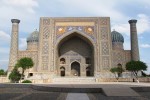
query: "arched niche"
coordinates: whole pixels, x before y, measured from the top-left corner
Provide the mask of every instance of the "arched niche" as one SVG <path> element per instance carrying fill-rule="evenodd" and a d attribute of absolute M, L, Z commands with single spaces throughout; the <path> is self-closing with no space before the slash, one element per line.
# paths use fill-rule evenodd
<path fill-rule="evenodd" d="M 66 68 L 68 67 L 69 69 L 71 63 L 72 59 L 77 59 L 81 61 L 82 60 L 81 66 L 79 67 L 87 66 L 84 64 L 90 64 L 91 68 L 90 75 L 93 76 L 94 72 L 94 54 L 95 56 L 94 51 L 94 44 L 90 38 L 85 35 L 82 34 L 84 33 L 73 32 L 57 41 L 56 46 L 56 66 L 59 66 L 60 58 L 64 57 L 68 59 L 65 59 L 66 64 Z M 84 62 L 83 64 L 83 60 L 84 58 Z M 71 72 L 66 72 L 69 73 Z M 86 70 L 85 68 L 84 70 Z M 86 74 L 86 71 L 85 72 Z"/>

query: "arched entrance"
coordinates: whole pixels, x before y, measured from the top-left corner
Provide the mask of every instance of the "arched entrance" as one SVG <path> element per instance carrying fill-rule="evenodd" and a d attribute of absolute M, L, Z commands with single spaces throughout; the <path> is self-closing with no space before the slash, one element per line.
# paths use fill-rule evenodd
<path fill-rule="evenodd" d="M 80 64 L 77 62 L 73 62 L 71 65 L 71 75 L 74 76 L 80 76 Z"/>
<path fill-rule="evenodd" d="M 59 66 L 65 66 L 66 70 L 66 76 L 85 76 L 86 74 L 86 67 L 84 66 L 90 66 L 90 71 L 88 72 L 88 76 L 94 76 L 94 45 L 92 41 L 87 37 L 79 33 L 75 32 L 67 36 L 62 38 L 56 45 L 57 47 L 57 56 L 56 54 L 57 61 L 56 65 Z M 65 58 L 65 60 L 63 59 L 61 58 Z M 62 63 L 63 62 L 65 63 Z"/>
<path fill-rule="evenodd" d="M 90 67 L 87 67 L 86 70 L 86 76 L 91 76 Z"/>
<path fill-rule="evenodd" d="M 66 68 L 62 67 L 60 69 L 60 76 L 65 76 L 65 69 Z"/>

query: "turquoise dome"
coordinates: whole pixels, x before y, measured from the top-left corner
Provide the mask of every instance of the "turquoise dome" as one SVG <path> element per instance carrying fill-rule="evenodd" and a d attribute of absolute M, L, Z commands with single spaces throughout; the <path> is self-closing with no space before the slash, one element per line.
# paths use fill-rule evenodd
<path fill-rule="evenodd" d="M 27 42 L 38 42 L 39 40 L 39 33 L 36 29 L 35 31 L 31 33 L 27 39 Z"/>
<path fill-rule="evenodd" d="M 120 33 L 116 31 L 113 31 L 111 32 L 112 42 L 120 42 L 124 43 L 124 38 L 121 33 Z"/>

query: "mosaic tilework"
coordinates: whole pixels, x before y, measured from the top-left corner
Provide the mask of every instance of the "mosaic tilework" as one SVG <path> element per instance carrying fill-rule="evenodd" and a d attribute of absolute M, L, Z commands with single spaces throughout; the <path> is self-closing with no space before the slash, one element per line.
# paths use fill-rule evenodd
<path fill-rule="evenodd" d="M 102 49 L 102 55 L 109 55 L 109 51 L 108 42 L 101 42 L 101 47 L 102 47 L 101 51 Z"/>
<path fill-rule="evenodd" d="M 43 25 L 50 25 L 50 19 L 43 19 Z"/>
<path fill-rule="evenodd" d="M 59 39 L 59 37 L 60 37 L 64 34 L 71 31 L 75 30 L 80 31 L 88 35 L 91 39 L 95 39 L 94 35 L 93 35 L 95 31 L 94 30 L 94 26 L 56 26 L 56 31 L 55 29 L 56 33 L 56 38 Z"/>
<path fill-rule="evenodd" d="M 102 66 L 103 70 L 108 70 L 109 68 L 109 56 L 103 56 L 102 59 L 102 64 L 103 68 Z"/>
<path fill-rule="evenodd" d="M 49 31 L 49 27 L 47 26 L 45 27 L 43 27 L 43 39 L 48 39 L 49 37 L 49 33 L 50 35 Z"/>
<path fill-rule="evenodd" d="M 101 40 L 107 40 L 108 38 L 108 29 L 106 27 L 102 27 L 100 31 L 101 33 Z"/>

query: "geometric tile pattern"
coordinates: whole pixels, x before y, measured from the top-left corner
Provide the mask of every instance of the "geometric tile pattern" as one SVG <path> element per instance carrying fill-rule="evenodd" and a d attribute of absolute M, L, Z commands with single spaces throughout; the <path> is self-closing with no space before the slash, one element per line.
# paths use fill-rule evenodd
<path fill-rule="evenodd" d="M 50 19 L 43 19 L 43 25 L 50 25 Z"/>
<path fill-rule="evenodd" d="M 108 24 L 108 20 L 105 18 L 101 18 L 100 23 L 100 25 L 107 25 Z"/>
<path fill-rule="evenodd" d="M 37 59 L 38 59 L 37 55 L 37 51 L 19 51 L 18 54 L 18 59 L 22 58 L 23 57 L 28 57 L 32 58 L 32 59 L 34 63 L 34 66 L 30 69 L 32 69 L 36 70 L 37 68 Z"/>
<path fill-rule="evenodd" d="M 101 33 L 101 39 L 103 40 L 107 40 L 108 38 L 108 31 L 106 27 L 101 27 L 101 31 L 100 29 Z"/>
<path fill-rule="evenodd" d="M 49 31 L 49 27 L 48 26 L 44 26 L 46 27 L 43 27 L 43 39 L 48 39 L 49 37 L 49 33 L 50 35 Z"/>
<path fill-rule="evenodd" d="M 103 56 L 102 59 L 102 66 L 103 70 L 108 70 L 109 68 L 109 56 Z"/>
<path fill-rule="evenodd" d="M 45 54 L 50 54 L 48 53 L 49 51 L 49 46 L 48 41 L 44 41 L 43 44 L 42 52 L 43 51 L 42 53 Z"/>
<path fill-rule="evenodd" d="M 42 43 L 42 59 L 41 57 L 42 61 L 42 68 L 40 69 L 44 70 L 48 70 L 49 60 L 49 42 L 48 38 L 49 40 L 50 30 L 50 19 L 43 19 L 43 24 L 42 31 L 43 29 L 42 33 L 43 31 L 42 36 L 43 34 L 42 38 L 43 36 Z"/>
<path fill-rule="evenodd" d="M 16 23 L 14 24 L 12 24 L 12 28 L 11 41 L 10 55 L 9 62 L 9 66 L 13 67 L 13 65 L 14 67 L 18 59 L 18 24 Z"/>
<path fill-rule="evenodd" d="M 102 55 L 109 55 L 109 47 L 107 46 L 109 46 L 108 42 L 101 42 L 101 46 L 102 50 L 101 48 L 102 52 Z"/>

